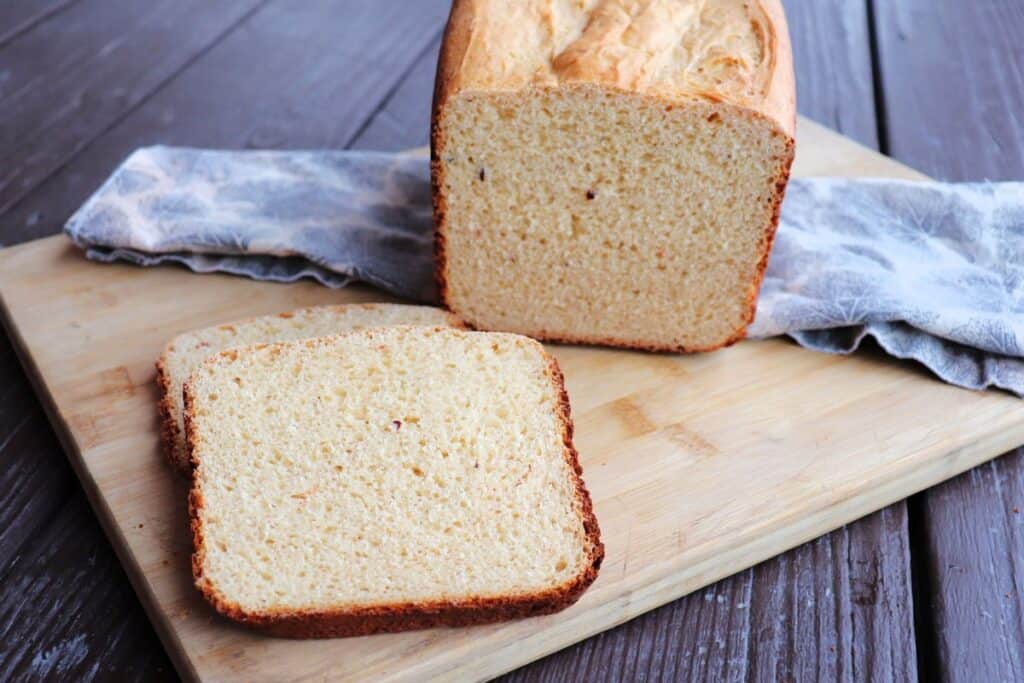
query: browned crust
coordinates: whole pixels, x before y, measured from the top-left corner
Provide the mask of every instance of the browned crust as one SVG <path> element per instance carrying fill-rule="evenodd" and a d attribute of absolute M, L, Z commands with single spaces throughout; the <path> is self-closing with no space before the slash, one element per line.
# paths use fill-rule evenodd
<path fill-rule="evenodd" d="M 431 161 L 431 181 L 435 229 L 434 234 L 435 276 L 439 300 L 449 310 L 447 281 L 445 275 L 446 260 L 444 227 L 447 208 L 446 196 L 443 191 L 444 175 L 441 160 L 444 149 L 445 138 L 440 122 L 442 109 L 454 90 L 457 72 L 466 51 L 471 32 L 472 18 L 472 0 L 454 0 L 443 36 L 436 73 L 432 107 L 430 139 Z"/>
<path fill-rule="evenodd" d="M 592 500 L 583 478 L 583 473 L 578 454 L 573 442 L 574 428 L 569 397 L 564 380 L 564 376 L 556 359 L 552 356 L 538 343 L 538 348 L 548 364 L 548 373 L 558 397 L 558 416 L 562 429 L 562 439 L 565 447 L 564 454 L 573 476 L 577 502 L 580 506 L 580 512 L 589 545 L 588 564 L 585 568 L 583 584 L 579 590 L 579 594 L 595 580 L 604 557 L 604 546 L 601 541 L 599 524 L 593 511 Z M 578 593 L 572 600 L 573 603 L 579 597 Z"/>
<path fill-rule="evenodd" d="M 155 363 L 156 373 L 156 380 L 160 393 L 158 408 L 160 423 L 160 433 L 161 449 L 170 465 L 184 476 L 191 476 L 192 467 L 188 453 L 179 453 L 178 445 L 181 435 L 174 415 L 170 375 L 165 362 L 166 357 L 174 345 L 175 338 L 166 347 Z M 224 327 L 246 323 L 265 317 L 291 318 L 302 312 L 316 310 L 339 310 L 355 307 L 370 309 L 376 308 L 379 304 L 375 302 L 310 306 L 266 316 L 256 316 L 228 322 L 216 327 Z M 450 327 L 457 329 L 468 329 L 467 324 L 450 311 L 445 311 L 445 317 Z"/>
<path fill-rule="evenodd" d="M 775 189 L 770 220 L 762 240 L 761 253 L 757 266 L 756 273 L 752 281 L 747 303 L 748 311 L 746 322 L 742 329 L 740 338 L 744 337 L 748 326 L 755 320 L 757 301 L 768 263 L 781 215 L 781 209 L 795 156 L 795 140 L 790 136 L 787 141 L 786 154 L 779 172 L 775 180 Z"/>
<path fill-rule="evenodd" d="M 707 352 L 730 346 L 745 338 L 749 326 L 755 318 L 757 300 L 778 226 L 781 208 L 794 157 L 796 117 L 795 84 L 790 37 L 784 11 L 780 0 L 764 0 L 760 4 L 768 18 L 776 47 L 772 73 L 762 106 L 746 109 L 750 116 L 766 119 L 774 123 L 779 133 L 787 138 L 786 156 L 780 160 L 780 172 L 775 179 L 771 215 L 763 234 L 760 253 L 745 304 L 746 314 L 740 327 L 719 343 L 703 346 L 668 345 L 642 340 L 621 340 L 581 335 L 550 334 L 543 330 L 515 330 L 545 342 L 595 345 L 655 352 Z M 444 167 L 441 162 L 446 140 L 441 122 L 443 108 L 450 97 L 458 91 L 458 75 L 471 36 L 475 0 L 454 0 L 442 43 L 436 76 L 431 123 L 431 176 L 435 229 L 434 234 L 435 274 L 440 300 L 443 306 L 454 312 L 447 281 L 446 232 L 447 199 L 444 190 Z"/>
<path fill-rule="evenodd" d="M 773 69 L 764 100 L 756 110 L 762 114 L 776 121 L 786 135 L 791 139 L 795 137 L 796 123 L 796 93 L 791 41 L 784 9 L 781 0 L 765 0 L 760 3 L 769 21 L 770 27 L 774 34 L 775 45 Z"/>
<path fill-rule="evenodd" d="M 558 362 L 537 345 L 547 364 L 547 373 L 555 390 L 565 458 L 572 472 L 576 498 L 588 544 L 587 563 L 579 574 L 563 585 L 529 594 L 449 600 L 392 603 L 376 606 L 319 610 L 280 609 L 257 613 L 246 612 L 240 605 L 225 598 L 203 574 L 205 543 L 201 516 L 204 500 L 196 448 L 198 437 L 193 417 L 193 394 L 191 380 L 184 385 L 185 431 L 190 460 L 197 473 L 193 478 L 189 496 L 190 525 L 193 539 L 192 571 L 196 587 L 217 612 L 234 621 L 279 637 L 303 639 L 358 636 L 376 633 L 396 632 L 444 626 L 457 627 L 549 614 L 563 610 L 575 603 L 596 578 L 604 557 L 604 549 L 589 493 L 582 478 L 582 468 L 572 440 L 573 428 L 569 399 Z M 236 359 L 240 349 L 232 349 L 213 356 L 207 363 Z M 259 344 L 248 348 L 279 347 L 283 344 Z M 311 345 L 322 341 L 314 339 L 301 342 Z"/>
<path fill-rule="evenodd" d="M 169 464 L 183 474 L 187 474 L 188 470 L 177 456 L 177 444 L 180 436 L 177 421 L 174 416 L 170 377 L 165 364 L 165 351 L 155 363 L 156 371 L 156 380 L 160 393 L 158 405 L 160 424 L 160 433 L 161 449 Z"/>

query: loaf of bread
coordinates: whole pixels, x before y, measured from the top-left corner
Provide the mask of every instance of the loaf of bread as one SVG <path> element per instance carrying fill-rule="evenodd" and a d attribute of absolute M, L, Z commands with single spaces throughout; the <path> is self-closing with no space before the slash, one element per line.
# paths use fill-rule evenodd
<path fill-rule="evenodd" d="M 448 625 L 464 625 L 553 612 L 573 603 L 595 578 L 604 552 L 573 445 L 569 405 L 558 366 L 537 342 L 517 335 L 421 327 L 373 328 L 340 336 L 225 351 L 203 363 L 184 387 L 187 440 L 195 467 L 190 498 L 194 546 L 193 569 L 197 587 L 222 615 L 289 637 L 332 637 Z"/>
<path fill-rule="evenodd" d="M 156 363 L 158 384 L 162 395 L 159 403 L 162 445 L 169 462 L 185 475 L 191 471 L 183 436 L 182 391 L 184 383 L 201 362 L 220 351 L 237 346 L 295 340 L 339 333 L 360 328 L 395 325 L 464 326 L 452 315 L 434 307 L 387 304 L 353 304 L 345 305 L 312 307 L 281 314 L 249 319 L 193 331 L 178 336 L 169 343 Z"/>
<path fill-rule="evenodd" d="M 795 95 L 789 39 L 780 0 L 454 0 L 439 62 L 432 127 L 432 158 L 439 282 L 446 305 L 475 328 L 518 332 L 542 339 L 664 350 L 709 350 L 740 340 L 751 323 L 794 153 Z"/>

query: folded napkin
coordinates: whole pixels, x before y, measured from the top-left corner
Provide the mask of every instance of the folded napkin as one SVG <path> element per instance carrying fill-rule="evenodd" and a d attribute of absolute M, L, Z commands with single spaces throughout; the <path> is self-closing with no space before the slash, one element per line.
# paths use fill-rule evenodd
<path fill-rule="evenodd" d="M 1024 183 L 957 184 L 832 178 L 792 179 L 750 336 L 788 335 L 809 350 L 851 354 L 869 335 L 892 356 L 919 361 L 945 382 L 974 389 L 998 387 L 1024 396 Z M 425 155 L 340 151 L 216 151 L 151 146 L 134 152 L 68 222 L 64 230 L 93 260 L 125 260 L 145 266 L 174 261 L 199 272 L 224 271 L 263 280 L 290 281 L 309 276 L 333 288 L 361 280 L 403 297 L 426 302 L 437 301 L 433 278 L 432 219 L 428 164 Z"/>

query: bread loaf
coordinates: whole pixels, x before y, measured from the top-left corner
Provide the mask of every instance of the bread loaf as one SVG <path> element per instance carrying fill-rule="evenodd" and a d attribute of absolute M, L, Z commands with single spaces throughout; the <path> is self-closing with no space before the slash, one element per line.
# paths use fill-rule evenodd
<path fill-rule="evenodd" d="M 249 319 L 193 331 L 177 336 L 165 348 L 157 363 L 157 380 L 162 395 L 159 403 L 163 449 L 171 465 L 186 475 L 191 470 L 183 435 L 182 390 L 184 383 L 201 362 L 220 351 L 236 346 L 294 340 L 337 333 L 360 328 L 404 324 L 444 325 L 462 327 L 460 320 L 438 308 L 390 304 L 354 304 L 346 305 L 310 307 L 291 312 Z"/>
<path fill-rule="evenodd" d="M 420 327 L 373 328 L 340 336 L 225 351 L 202 364 L 184 388 L 187 440 L 195 467 L 190 499 L 194 545 L 193 570 L 197 586 L 218 611 L 237 621 L 292 637 L 343 636 L 444 625 L 463 625 L 552 612 L 573 603 L 595 578 L 604 552 L 571 439 L 569 407 L 558 366 L 535 341 L 516 335 Z"/>
<path fill-rule="evenodd" d="M 475 328 L 518 332 L 542 339 L 668 350 L 710 350 L 739 340 L 752 320 L 794 152 L 795 94 L 789 39 L 780 0 L 455 0 L 444 39 L 438 70 L 432 128 L 432 158 L 439 282 L 446 305 Z"/>

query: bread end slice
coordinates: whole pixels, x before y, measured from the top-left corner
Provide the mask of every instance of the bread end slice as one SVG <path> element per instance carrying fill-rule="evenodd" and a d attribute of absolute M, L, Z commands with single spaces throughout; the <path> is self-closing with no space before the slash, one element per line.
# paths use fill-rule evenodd
<path fill-rule="evenodd" d="M 362 328 L 392 325 L 441 325 L 461 328 L 465 325 L 454 315 L 436 307 L 380 303 L 369 303 L 309 307 L 283 313 L 241 320 L 191 331 L 178 335 L 167 344 L 156 363 L 156 379 L 161 395 L 158 405 L 161 426 L 160 433 L 162 450 L 171 466 L 184 475 L 189 475 L 192 468 L 184 441 L 182 398 L 182 388 L 189 375 L 206 358 L 228 348 L 258 343 L 270 343 L 335 334 Z"/>
<path fill-rule="evenodd" d="M 186 438 L 196 469 L 189 500 L 194 547 L 192 566 L 197 588 L 219 613 L 233 620 L 278 636 L 296 638 L 342 637 L 445 626 L 464 626 L 558 612 L 574 603 L 597 577 L 605 551 L 572 438 L 573 430 L 568 397 L 558 364 L 536 341 L 511 334 L 469 332 L 439 328 L 398 328 L 359 331 L 331 338 L 229 350 L 209 359 L 184 387 Z M 226 470 L 208 466 L 207 458 L 216 459 L 207 436 L 211 407 L 209 396 L 210 378 L 241 377 L 246 384 L 251 377 L 238 366 L 257 356 L 274 367 L 293 367 L 309 354 L 332 353 L 350 358 L 380 349 L 402 350 L 400 341 L 418 343 L 432 340 L 447 347 L 449 363 L 467 348 L 479 354 L 488 348 L 505 353 L 514 346 L 521 352 L 516 360 L 531 356 L 539 364 L 546 385 L 543 410 L 549 410 L 554 432 L 548 436 L 557 449 L 558 460 L 546 463 L 522 454 L 496 450 L 489 464 L 517 460 L 525 465 L 526 479 L 511 484 L 505 479 L 505 489 L 497 492 L 502 502 L 491 511 L 512 510 L 509 515 L 525 515 L 535 508 L 537 500 L 517 498 L 516 488 L 550 464 L 566 478 L 566 501 L 573 514 L 561 521 L 573 527 L 579 543 L 580 559 L 571 573 L 550 583 L 529 581 L 513 590 L 501 584 L 516 579 L 515 571 L 496 577 L 497 592 L 475 589 L 460 593 L 450 585 L 434 586 L 439 594 L 429 597 L 430 584 L 411 585 L 405 599 L 392 599 L 399 592 L 383 590 L 396 577 L 379 575 L 366 600 L 352 600 L 349 594 L 333 602 L 329 596 L 314 604 L 297 605 L 295 601 L 271 599 L 256 607 L 235 595 L 211 570 L 223 529 L 210 528 L 210 506 L 224 505 L 223 491 L 213 480 Z M 535 564 L 554 561 L 543 552 L 515 556 L 506 545 L 482 550 L 482 558 L 500 554 L 500 559 L 523 563 L 527 572 L 535 570 Z M 444 582 L 472 569 L 489 569 L 460 565 L 457 551 L 444 563 L 433 562 L 423 568 Z M 430 503 L 449 515 L 465 498 L 478 503 L 480 489 L 468 485 L 445 500 Z M 322 585 L 338 580 L 350 586 L 368 577 L 350 574 L 343 562 L 337 575 L 318 577 Z M 322 469 L 313 464 L 312 470 L 291 469 L 297 481 L 322 481 Z M 459 452 L 450 451 L 451 471 L 480 471 L 481 463 L 471 470 L 465 461 L 459 470 Z M 494 397 L 522 388 L 513 381 L 507 386 L 494 387 Z M 419 475 L 435 475 L 430 457 L 426 457 Z M 326 540 L 343 545 L 351 529 L 340 529 L 337 537 Z M 384 462 L 391 445 L 375 453 L 377 463 Z M 243 522 L 250 529 L 268 520 L 249 520 Z M 484 381 L 466 392 L 477 397 Z M 265 582 L 282 584 L 280 575 L 272 575 Z M 487 529 L 488 517 L 483 514 L 476 519 Z M 458 395 L 458 388 L 439 398 L 449 399 Z M 535 540 L 534 535 L 519 535 L 516 540 Z M 423 416 L 424 427 L 431 429 L 430 416 Z M 370 509 L 373 520 L 385 511 Z M 338 381 L 347 385 L 351 377 L 339 376 Z M 221 499 L 212 501 L 207 486 Z M 315 536 L 317 530 L 305 528 L 303 533 Z M 413 523 L 418 517 L 412 513 L 406 520 Z M 396 529 L 385 527 L 387 534 L 396 534 Z M 421 423 L 409 423 L 410 432 Z M 359 473 L 346 471 L 345 476 L 354 477 Z M 444 441 L 431 444 L 443 449 Z M 288 514 L 278 508 L 274 515 Z M 400 426 L 390 436 L 402 433 Z M 340 461 L 328 457 L 327 464 Z M 459 550 L 453 545 L 446 552 Z M 212 517 L 221 517 L 219 509 Z"/>

